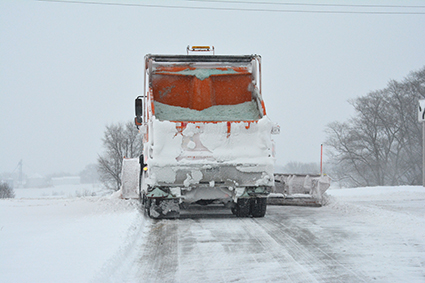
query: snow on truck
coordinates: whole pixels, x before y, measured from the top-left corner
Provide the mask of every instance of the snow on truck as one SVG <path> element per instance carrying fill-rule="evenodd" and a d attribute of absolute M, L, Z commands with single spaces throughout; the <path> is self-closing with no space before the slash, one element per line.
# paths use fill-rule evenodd
<path fill-rule="evenodd" d="M 189 55 L 189 51 L 212 51 L 211 47 L 188 47 L 187 55 L 153 55 L 149 54 L 145 56 L 145 87 L 144 94 L 136 98 L 136 115 L 135 122 L 143 136 L 143 153 L 138 160 L 130 159 L 124 160 L 123 171 L 123 197 L 130 197 L 137 193 L 124 190 L 133 186 L 138 173 L 139 196 L 149 216 L 153 218 L 179 218 L 179 208 L 192 204 L 225 204 L 237 217 L 262 217 L 266 214 L 267 196 L 274 188 L 274 144 L 270 135 L 279 132 L 279 127 L 271 122 L 267 115 L 261 91 L 261 57 L 257 55 Z M 140 164 L 140 170 L 130 170 Z M 125 183 L 132 182 L 132 186 Z"/>

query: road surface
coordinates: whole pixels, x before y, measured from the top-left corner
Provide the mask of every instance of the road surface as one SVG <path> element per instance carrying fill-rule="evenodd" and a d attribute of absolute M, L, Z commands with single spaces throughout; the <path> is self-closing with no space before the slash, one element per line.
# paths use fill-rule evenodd
<path fill-rule="evenodd" d="M 136 246 L 137 253 L 128 270 L 119 274 L 121 280 L 125 282 L 391 282 L 425 282 L 425 242 L 423 238 L 423 230 L 425 207 L 425 199 L 399 200 L 393 202 L 362 199 L 354 202 L 340 202 L 319 208 L 307 207 L 269 206 L 265 218 L 237 218 L 230 214 L 228 210 L 198 210 L 177 220 L 153 220 L 145 218 L 146 224 L 144 234 Z"/>

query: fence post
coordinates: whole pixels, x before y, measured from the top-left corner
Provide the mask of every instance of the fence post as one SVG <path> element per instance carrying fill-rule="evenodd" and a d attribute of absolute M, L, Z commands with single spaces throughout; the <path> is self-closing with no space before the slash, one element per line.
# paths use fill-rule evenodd
<path fill-rule="evenodd" d="M 425 186 L 425 99 L 421 99 L 419 100 L 418 115 L 418 121 L 422 123 L 422 140 L 423 160 L 422 168 L 423 174 L 422 172 L 423 176 L 422 183 L 424 188 Z"/>

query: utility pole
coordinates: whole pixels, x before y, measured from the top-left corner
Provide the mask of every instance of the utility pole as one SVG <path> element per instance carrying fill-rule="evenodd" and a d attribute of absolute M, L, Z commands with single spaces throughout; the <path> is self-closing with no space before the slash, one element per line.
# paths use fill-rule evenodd
<path fill-rule="evenodd" d="M 422 182 L 424 188 L 425 186 L 425 99 L 421 99 L 423 100 L 419 100 L 418 117 L 419 122 L 421 122 L 423 127 L 422 128 L 422 137 L 423 155 L 423 168 L 422 166 L 423 171 L 423 175 Z"/>
<path fill-rule="evenodd" d="M 323 176 L 323 172 L 322 168 L 323 170 L 322 164 L 323 150 L 323 144 L 321 144 L 321 148 L 320 161 L 320 175 Z"/>
<path fill-rule="evenodd" d="M 22 187 L 23 187 L 23 161 L 22 158 L 18 164 L 19 170 L 19 186 Z"/>

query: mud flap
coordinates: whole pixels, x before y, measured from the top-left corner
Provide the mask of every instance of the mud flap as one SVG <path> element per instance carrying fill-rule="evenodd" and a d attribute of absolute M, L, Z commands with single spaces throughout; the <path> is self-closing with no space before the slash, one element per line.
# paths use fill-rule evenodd
<path fill-rule="evenodd" d="M 147 206 L 147 210 L 148 214 L 151 218 L 158 219 L 172 219 L 180 217 L 179 200 L 177 199 L 149 199 L 146 204 Z"/>
<path fill-rule="evenodd" d="M 248 216 L 257 217 L 264 217 L 266 212 L 267 204 L 267 198 L 263 197 L 260 198 L 258 197 L 254 198 L 240 198 L 238 199 L 237 204 L 232 211 L 236 216 L 237 217 L 250 217 Z"/>
<path fill-rule="evenodd" d="M 237 204 L 235 208 L 234 209 L 234 213 L 236 216 L 237 217 L 249 217 L 251 208 L 250 201 L 250 199 L 248 198 L 240 198 L 237 200 Z"/>
<path fill-rule="evenodd" d="M 267 206 L 267 198 L 255 198 L 251 199 L 251 215 L 254 217 L 264 217 L 266 212 Z"/>

